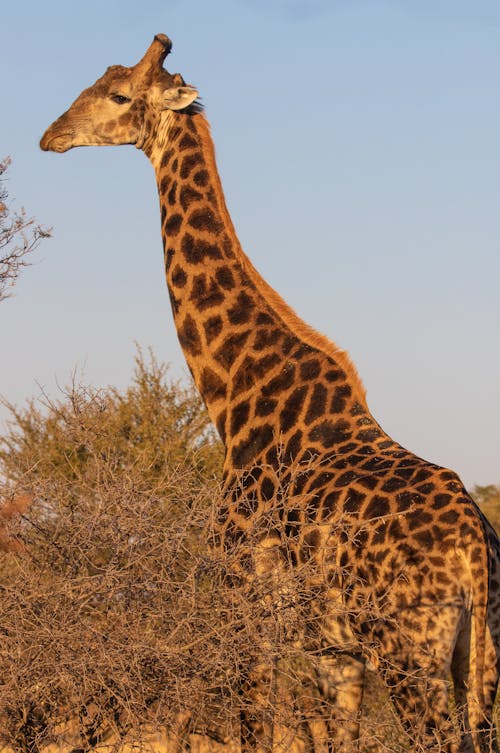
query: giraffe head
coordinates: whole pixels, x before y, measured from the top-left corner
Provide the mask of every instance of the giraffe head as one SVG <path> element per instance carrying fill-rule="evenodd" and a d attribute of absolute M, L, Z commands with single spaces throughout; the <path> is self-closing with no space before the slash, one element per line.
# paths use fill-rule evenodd
<path fill-rule="evenodd" d="M 78 146 L 88 146 L 134 144 L 140 149 L 158 127 L 164 113 L 183 110 L 191 105 L 199 95 L 194 88 L 186 85 L 181 75 L 168 73 L 163 67 L 163 62 L 173 45 L 167 36 L 158 33 L 140 61 L 134 67 L 112 66 L 90 87 L 84 90 L 65 113 L 48 128 L 41 139 L 40 145 L 43 150 L 62 152 Z"/>

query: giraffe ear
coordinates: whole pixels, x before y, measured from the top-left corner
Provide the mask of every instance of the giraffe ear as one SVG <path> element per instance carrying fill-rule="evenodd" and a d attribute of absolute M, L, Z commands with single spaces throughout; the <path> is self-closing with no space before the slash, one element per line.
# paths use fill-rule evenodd
<path fill-rule="evenodd" d="M 162 109 L 180 110 L 186 108 L 194 102 L 198 96 L 198 91 L 192 87 L 188 86 L 178 86 L 164 90 L 162 96 Z"/>

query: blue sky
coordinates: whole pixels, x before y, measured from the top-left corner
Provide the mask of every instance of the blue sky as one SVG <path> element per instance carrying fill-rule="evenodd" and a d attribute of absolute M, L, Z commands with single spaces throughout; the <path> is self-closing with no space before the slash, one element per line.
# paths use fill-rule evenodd
<path fill-rule="evenodd" d="M 156 32 L 168 33 L 175 45 L 167 65 L 199 88 L 211 123 L 227 200 L 245 250 L 267 279 L 305 319 L 350 351 L 367 389 L 370 408 L 386 430 L 401 443 L 426 458 L 458 470 L 466 484 L 500 482 L 500 284 L 500 6 L 496 0 L 220 0 L 109 1 L 78 3 L 48 1 L 10 3 L 2 9 L 0 156 L 12 155 L 9 190 L 40 221 L 54 227 L 54 237 L 39 248 L 34 266 L 23 275 L 12 299 L 0 305 L 1 361 L 0 394 L 17 404 L 44 391 L 54 397 L 75 370 L 94 385 L 127 385 L 133 365 L 134 341 L 153 348 L 159 358 L 171 362 L 174 377 L 186 373 L 171 317 L 163 276 L 157 196 L 152 167 L 134 147 L 75 150 L 63 155 L 42 154 L 37 143 L 45 128 L 112 63 L 135 64 Z"/>

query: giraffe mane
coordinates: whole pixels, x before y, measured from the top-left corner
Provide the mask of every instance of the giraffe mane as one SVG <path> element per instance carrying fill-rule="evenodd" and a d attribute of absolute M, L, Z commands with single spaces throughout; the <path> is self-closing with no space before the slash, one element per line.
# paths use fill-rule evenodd
<path fill-rule="evenodd" d="M 218 170 L 216 165 L 215 150 L 211 133 L 210 125 L 202 112 L 196 119 L 198 133 L 202 143 L 208 170 L 214 182 L 218 183 L 219 194 L 222 198 L 222 204 L 220 208 L 226 227 L 231 228 L 238 249 L 239 259 L 244 270 L 257 289 L 286 326 L 290 328 L 302 341 L 332 358 L 337 362 L 357 387 L 360 399 L 366 403 L 366 391 L 357 371 L 347 351 L 339 347 L 330 339 L 305 322 L 285 301 L 282 297 L 260 274 L 243 250 L 236 233 L 226 202 Z"/>

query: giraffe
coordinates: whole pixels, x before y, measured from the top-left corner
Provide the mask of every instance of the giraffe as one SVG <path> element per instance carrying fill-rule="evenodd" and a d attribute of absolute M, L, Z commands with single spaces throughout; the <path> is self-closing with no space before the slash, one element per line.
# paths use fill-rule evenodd
<path fill-rule="evenodd" d="M 392 440 L 370 414 L 363 385 L 347 354 L 302 321 L 257 271 L 241 248 L 225 202 L 209 127 L 196 89 L 162 67 L 172 45 L 168 37 L 158 33 L 140 61 L 131 67 L 113 65 L 46 130 L 40 148 L 60 153 L 79 146 L 132 144 L 145 153 L 154 168 L 159 193 L 166 279 L 176 329 L 189 369 L 225 447 L 224 478 L 225 495 L 217 519 L 218 542 L 225 548 L 255 531 L 262 533 L 250 566 L 254 572 L 279 574 L 282 568 L 312 563 L 318 600 L 310 600 L 303 618 L 304 646 L 318 657 L 316 682 L 334 709 L 327 721 L 329 751 L 356 749 L 366 656 L 379 668 L 403 725 L 418 751 L 498 751 L 492 720 L 492 708 L 497 686 L 500 648 L 498 540 L 455 473 L 419 458 Z M 259 712 L 242 711 L 242 751 L 265 750 L 267 739 Z M 460 732 L 455 729 L 448 705 L 448 676 L 451 671 L 461 717 Z M 257 670 L 249 692 L 269 681 L 270 667 Z M 338 521 L 347 517 L 356 533 L 339 532 Z M 287 493 L 277 505 L 279 473 Z"/>

